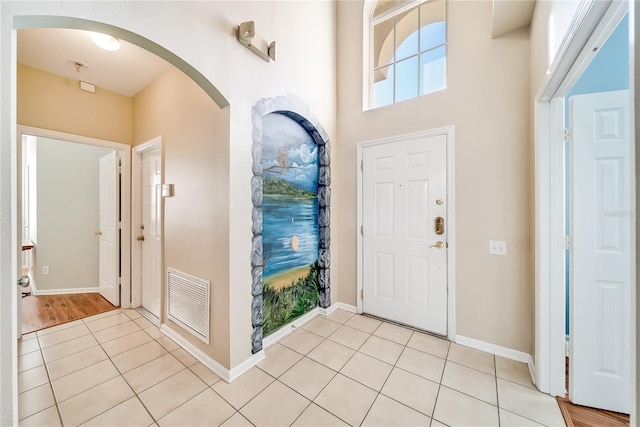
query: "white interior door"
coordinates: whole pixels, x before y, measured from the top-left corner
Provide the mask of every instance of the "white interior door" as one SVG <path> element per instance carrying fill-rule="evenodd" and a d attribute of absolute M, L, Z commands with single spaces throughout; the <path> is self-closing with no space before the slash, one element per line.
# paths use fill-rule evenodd
<path fill-rule="evenodd" d="M 363 149 L 362 201 L 363 205 L 363 287 L 362 306 L 364 312 L 442 335 L 447 335 L 447 230 L 446 135 L 410 139 L 376 145 Z M 436 234 L 435 223 L 437 217 L 442 219 L 442 234 Z"/>
<path fill-rule="evenodd" d="M 160 317 L 160 305 L 162 274 L 162 258 L 161 253 L 162 249 L 161 184 L 161 153 L 159 148 L 142 153 L 142 186 L 141 190 L 142 202 L 141 237 L 141 264 L 142 306 L 156 317 Z"/>
<path fill-rule="evenodd" d="M 629 92 L 621 91 L 574 96 L 570 100 L 572 186 L 571 191 L 571 218 L 572 226 L 570 314 L 571 336 L 569 382 L 569 394 L 571 401 L 577 404 L 625 413 L 630 411 L 630 302 L 632 237 L 630 233 L 631 220 L 635 220 L 630 207 L 631 155 L 629 116 Z"/>
<path fill-rule="evenodd" d="M 119 154 L 116 150 L 100 158 L 99 166 L 100 232 L 99 257 L 99 293 L 112 304 L 116 306 L 120 306 L 120 290 L 119 277 L 120 261 L 119 198 Z"/>

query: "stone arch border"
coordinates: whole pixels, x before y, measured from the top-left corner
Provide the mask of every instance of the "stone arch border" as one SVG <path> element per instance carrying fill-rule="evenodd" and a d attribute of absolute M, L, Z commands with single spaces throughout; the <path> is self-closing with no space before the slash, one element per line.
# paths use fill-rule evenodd
<path fill-rule="evenodd" d="M 319 306 L 326 309 L 331 305 L 330 286 L 330 201 L 331 191 L 330 168 L 330 147 L 328 135 L 304 101 L 290 94 L 286 96 L 260 99 L 252 108 L 253 138 L 252 151 L 252 168 L 253 176 L 251 180 L 252 202 L 252 235 L 251 267 L 252 271 L 252 299 L 251 316 L 252 326 L 251 345 L 253 355 L 262 349 L 263 300 L 262 293 L 262 264 L 263 260 L 262 219 L 263 183 L 262 158 L 262 117 L 272 113 L 281 114 L 290 118 L 303 127 L 310 135 L 318 147 L 318 217 L 319 235 L 318 272 Z"/>

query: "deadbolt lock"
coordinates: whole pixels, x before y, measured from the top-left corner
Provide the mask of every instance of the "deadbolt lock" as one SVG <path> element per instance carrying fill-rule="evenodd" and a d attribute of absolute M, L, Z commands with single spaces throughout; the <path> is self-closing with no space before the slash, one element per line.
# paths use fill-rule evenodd
<path fill-rule="evenodd" d="M 438 205 L 442 205 L 444 203 L 443 199 L 440 199 L 440 198 L 436 200 L 436 204 Z"/>
<path fill-rule="evenodd" d="M 102 232 L 100 231 L 96 231 L 94 234 L 97 236 L 101 236 L 102 234 Z"/>
<path fill-rule="evenodd" d="M 436 217 L 434 221 L 434 228 L 436 235 L 440 235 L 444 234 L 444 218 L 442 217 Z"/>
<path fill-rule="evenodd" d="M 143 241 L 145 240 L 144 235 L 141 235 L 137 237 L 136 240 L 139 241 Z"/>
<path fill-rule="evenodd" d="M 440 241 L 439 241 L 434 244 L 435 245 L 430 245 L 430 248 L 432 248 L 434 247 L 438 249 L 443 249 L 445 245 L 444 242 Z"/>

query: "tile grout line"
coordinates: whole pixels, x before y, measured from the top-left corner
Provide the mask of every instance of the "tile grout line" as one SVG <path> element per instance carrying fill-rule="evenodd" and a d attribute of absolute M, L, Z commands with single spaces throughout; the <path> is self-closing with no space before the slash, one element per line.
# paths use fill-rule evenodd
<path fill-rule="evenodd" d="M 63 424 L 61 415 L 60 410 L 58 406 L 56 397 L 54 392 L 48 367 L 44 358 L 43 350 L 41 346 L 37 335 L 35 336 L 38 341 L 39 351 L 41 355 L 47 376 L 48 382 L 46 385 L 48 385 L 52 395 L 54 403 L 54 405 L 43 409 L 22 419 L 23 420 L 37 414 L 42 412 L 54 406 L 58 415 L 58 419 L 62 425 Z"/>
<path fill-rule="evenodd" d="M 431 417 L 430 425 L 434 424 L 433 423 L 435 412 L 437 405 L 441 387 L 442 387 L 442 382 L 447 363 L 449 362 L 448 358 L 451 350 L 451 343 L 449 340 L 449 344 L 447 348 L 447 352 L 445 356 L 445 362 L 441 376 L 440 381 L 438 385 L 438 390 L 436 394 L 436 398 L 435 398 L 432 412 Z"/>
<path fill-rule="evenodd" d="M 120 376 L 125 383 L 131 390 L 134 396 L 131 397 L 113 406 L 83 422 L 85 423 L 109 411 L 134 397 L 137 399 L 153 421 L 152 425 L 153 424 L 157 424 L 157 421 L 139 396 L 139 394 L 133 388 L 129 382 L 124 376 L 124 375 L 113 361 L 112 358 L 106 351 L 100 342 L 96 339 L 96 340 L 104 353 L 105 353 L 110 361 L 114 366 L 118 372 Z M 113 357 L 118 356 L 127 352 L 138 348 L 151 342 L 155 342 L 163 348 L 168 353 L 166 354 L 171 354 L 162 344 L 158 343 L 157 340 L 147 333 L 152 340 L 148 342 L 132 348 L 120 353 L 114 355 Z M 184 370 L 183 369 L 166 378 L 159 382 L 152 385 L 144 390 L 143 392 L 153 387 L 163 381 L 171 377 Z M 152 362 L 160 358 L 165 356 L 165 354 L 143 364 L 137 367 L 132 369 L 133 370 Z M 133 321 L 125 312 L 120 309 L 122 314 L 126 316 L 132 321 Z M 145 329 L 141 327 L 135 323 L 140 328 L 139 330 L 146 333 Z M 173 355 L 172 355 L 176 360 L 184 366 L 182 362 Z M 109 327 L 117 326 L 120 324 L 116 324 Z M 185 370 L 189 368 L 185 366 Z M 126 336 L 131 334 L 127 334 L 122 337 Z M 100 330 L 108 329 L 104 328 Z M 93 331 L 90 332 L 93 334 Z M 109 342 L 114 340 L 110 340 Z"/>
<path fill-rule="evenodd" d="M 367 411 L 361 423 L 366 419 L 373 406 L 378 399 L 382 392 L 394 368 L 396 368 L 397 363 L 406 349 L 408 343 L 413 335 L 415 331 L 411 331 L 413 332 L 409 335 L 409 338 L 403 347 L 403 348 L 398 357 L 392 366 L 392 368 L 386 378 L 376 396 L 372 404 Z M 376 331 L 382 326 L 383 322 L 372 332 L 369 338 L 374 335 L 375 331 Z M 378 338 L 384 339 L 382 336 Z M 388 399 L 389 397 L 383 394 Z M 393 400 L 396 401 L 395 399 L 389 398 Z M 410 407 L 406 405 L 405 406 Z M 397 402 L 400 403 L 402 402 Z"/>
<path fill-rule="evenodd" d="M 500 411 L 500 405 L 498 387 L 498 375 L 497 364 L 495 355 L 493 355 L 494 368 L 495 376 L 494 376 L 496 391 L 496 402 L 498 421 L 498 426 L 501 426 Z"/>
<path fill-rule="evenodd" d="M 77 396 L 103 384 L 120 376 L 123 380 L 131 390 L 134 395 L 140 402 L 145 409 L 149 414 L 152 420 L 156 421 L 154 417 L 150 413 L 146 407 L 139 398 L 137 393 L 133 389 L 122 373 L 113 361 L 111 356 L 107 353 L 102 344 L 95 336 L 94 332 L 88 326 L 87 322 L 83 317 L 82 321 L 85 326 L 89 330 L 89 334 L 92 335 L 98 344 L 97 344 L 108 358 L 104 360 L 109 360 L 114 367 L 118 373 L 118 375 L 92 387 L 66 399 L 65 401 Z M 85 423 L 105 413 L 130 399 L 129 398 L 95 415 L 89 419 L 84 421 Z M 63 402 L 58 402 L 57 397 L 54 392 L 54 400 L 58 409 L 61 421 L 63 422 L 61 414 L 59 410 L 59 404 Z M 126 322 L 121 322 L 101 329 L 96 332 L 107 329 L 111 327 L 116 327 L 121 324 Z M 120 309 L 118 314 L 123 314 L 131 320 L 124 312 Z M 99 320 L 110 317 L 112 316 L 105 316 L 98 319 L 93 320 L 95 321 Z M 71 354 L 69 356 L 76 354 L 87 349 L 85 349 Z M 121 354 L 125 353 L 126 351 L 113 356 L 114 357 Z M 129 350 L 132 350 L 141 346 L 137 346 Z M 127 334 L 119 338 L 124 337 L 131 334 Z M 140 330 L 144 330 L 141 327 Z M 89 348 L 97 347 L 93 346 Z M 115 309 L 111 311 L 116 311 Z M 56 360 L 63 359 L 61 358 Z M 136 324 L 138 327 L 140 326 Z M 151 337 L 154 341 L 153 337 Z M 109 342 L 114 340 L 110 340 Z M 52 389 L 53 391 L 53 386 Z"/>

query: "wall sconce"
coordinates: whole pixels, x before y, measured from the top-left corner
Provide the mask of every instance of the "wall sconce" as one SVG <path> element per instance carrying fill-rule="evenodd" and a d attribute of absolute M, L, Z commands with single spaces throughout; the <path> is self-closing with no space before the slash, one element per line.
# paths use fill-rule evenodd
<path fill-rule="evenodd" d="M 237 36 L 239 42 L 250 50 L 265 61 L 270 62 L 271 60 L 275 61 L 276 57 L 275 58 L 276 53 L 275 40 L 268 45 L 267 54 L 252 44 L 252 41 L 255 36 L 255 26 L 254 21 L 248 21 L 240 24 L 237 28 L 238 31 Z"/>

